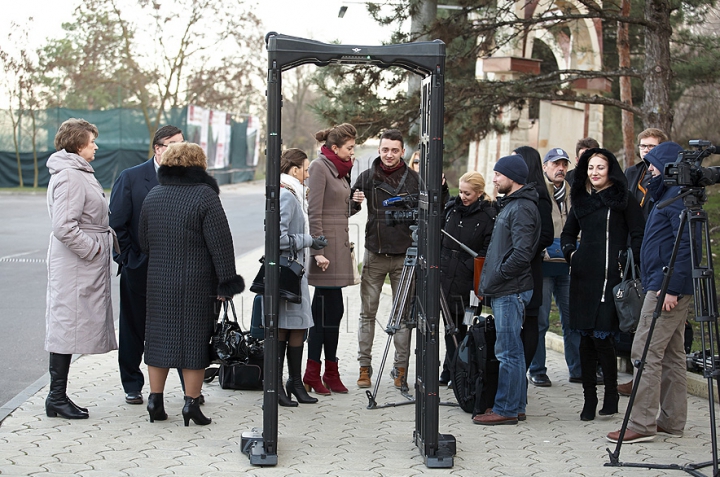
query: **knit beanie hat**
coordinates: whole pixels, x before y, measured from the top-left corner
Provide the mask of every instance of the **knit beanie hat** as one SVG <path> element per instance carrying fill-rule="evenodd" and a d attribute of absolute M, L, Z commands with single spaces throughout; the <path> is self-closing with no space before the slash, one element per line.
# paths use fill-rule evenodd
<path fill-rule="evenodd" d="M 516 154 L 502 157 L 495 163 L 494 170 L 504 175 L 515 182 L 522 185 L 526 184 L 529 171 L 526 162 L 520 155 Z"/>

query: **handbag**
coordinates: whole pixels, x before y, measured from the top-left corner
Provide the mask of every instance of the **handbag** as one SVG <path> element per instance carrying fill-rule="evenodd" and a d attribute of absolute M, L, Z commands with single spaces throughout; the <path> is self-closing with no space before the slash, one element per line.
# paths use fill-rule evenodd
<path fill-rule="evenodd" d="M 263 322 L 263 295 L 256 295 L 253 301 L 251 316 L 250 337 L 260 340 L 263 340 L 265 335 L 265 330 Z"/>
<path fill-rule="evenodd" d="M 642 288 L 641 280 L 637 277 L 632 250 L 628 248 L 627 257 L 627 261 L 623 271 L 622 281 L 613 288 L 614 300 L 619 322 L 619 327 L 622 332 L 634 332 L 638 324 L 645 295 Z"/>
<path fill-rule="evenodd" d="M 293 303 L 302 303 L 301 285 L 301 281 L 305 271 L 304 267 L 297 259 L 297 253 L 294 238 L 289 236 L 290 242 L 291 256 L 280 255 L 278 264 L 279 266 L 279 296 Z M 254 293 L 263 295 L 265 292 L 265 256 L 260 259 L 262 265 L 252 283 L 250 291 Z"/>
<path fill-rule="evenodd" d="M 210 357 L 212 363 L 227 365 L 232 365 L 247 362 L 250 356 L 250 352 L 245 335 L 241 329 L 238 322 L 233 300 L 227 300 L 223 302 L 224 313 L 221 321 L 215 324 L 215 328 L 210 341 Z M 228 311 L 228 301 L 232 311 L 233 319 L 230 319 Z"/>
<path fill-rule="evenodd" d="M 360 284 L 361 280 L 361 275 L 358 269 L 358 265 L 355 252 L 355 246 L 354 242 L 350 242 L 351 261 L 352 265 L 353 275 L 353 285 Z"/>

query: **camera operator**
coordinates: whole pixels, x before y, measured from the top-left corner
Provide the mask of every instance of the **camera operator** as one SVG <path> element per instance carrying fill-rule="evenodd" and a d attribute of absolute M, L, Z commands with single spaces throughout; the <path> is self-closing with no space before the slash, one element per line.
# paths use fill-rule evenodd
<path fill-rule="evenodd" d="M 649 441 L 659 432 L 678 437 L 682 436 L 687 416 L 686 383 L 686 366 L 684 346 L 684 333 L 690 298 L 693 294 L 692 269 L 688 226 L 682 232 L 678 252 L 660 316 L 656 321 L 643 371 L 623 442 L 630 443 Z M 663 270 L 670 262 L 674 242 L 678 233 L 681 211 L 685 208 L 682 200 L 677 200 L 661 209 L 653 208 L 648 216 L 640 254 L 641 278 L 646 295 L 631 352 L 631 361 L 640 360 L 652 321 L 664 275 Z M 649 162 L 648 171 L 653 175 L 648 187 L 648 192 L 656 203 L 677 196 L 681 190 L 680 186 L 665 187 L 663 173 L 664 165 L 676 161 L 682 148 L 675 142 L 665 142 L 653 148 L 644 158 Z M 607 434 L 608 441 L 617 442 L 620 430 Z"/>
<path fill-rule="evenodd" d="M 403 268 L 406 251 L 412 244 L 411 230 L 408 223 L 400 223 L 394 226 L 387 225 L 385 221 L 385 211 L 393 209 L 383 208 L 382 201 L 393 197 L 417 194 L 419 190 L 419 175 L 409 168 L 402 159 L 405 153 L 402 134 L 397 129 L 385 130 L 380 139 L 379 154 L 369 169 L 360 174 L 354 186 L 353 200 L 360 202 L 367 197 L 368 212 L 365 235 L 365 247 L 360 288 L 361 292 L 361 309 L 358 336 L 358 359 L 360 367 L 357 385 L 361 388 L 367 388 L 371 386 L 372 369 L 371 365 L 376 316 L 380 295 L 386 276 L 390 276 L 393 298 L 395 297 Z M 395 387 L 401 387 L 407 366 L 411 336 L 409 328 L 403 327 L 395 333 L 393 340 L 395 348 L 393 376 Z"/>

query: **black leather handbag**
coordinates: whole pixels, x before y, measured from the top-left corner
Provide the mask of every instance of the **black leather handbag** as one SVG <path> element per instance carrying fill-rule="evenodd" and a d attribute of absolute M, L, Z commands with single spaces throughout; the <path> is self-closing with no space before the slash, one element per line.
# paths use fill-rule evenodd
<path fill-rule="evenodd" d="M 291 244 L 291 256 L 280 255 L 279 260 L 279 296 L 293 303 L 302 303 L 301 284 L 302 278 L 305 272 L 304 266 L 297 259 L 297 253 L 294 239 L 289 236 Z M 265 257 L 260 258 L 261 266 L 250 288 L 251 292 L 261 295 L 265 293 Z"/>
<path fill-rule="evenodd" d="M 623 274 L 622 281 L 613 288 L 614 300 L 619 321 L 619 327 L 622 332 L 634 332 L 638 325 L 645 296 L 643 292 L 641 281 L 637 276 L 633 256 L 632 250 L 628 248 L 626 265 L 623 270 Z"/>
<path fill-rule="evenodd" d="M 220 322 L 216 323 L 214 332 L 211 338 L 210 347 L 211 362 L 214 363 L 232 366 L 238 364 L 248 362 L 250 355 L 250 350 L 245 335 L 237 321 L 237 317 L 233 301 L 227 299 L 223 304 L 224 313 Z M 233 316 L 230 320 L 228 312 L 228 302 Z"/>

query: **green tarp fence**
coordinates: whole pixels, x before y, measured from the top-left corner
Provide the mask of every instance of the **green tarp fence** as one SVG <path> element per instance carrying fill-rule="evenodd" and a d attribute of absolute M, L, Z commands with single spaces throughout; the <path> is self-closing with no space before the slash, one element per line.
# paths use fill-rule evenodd
<path fill-rule="evenodd" d="M 26 111 L 20 117 L 19 132 L 16 136 L 20 158 L 23 186 L 32 187 L 34 182 L 33 134 L 38 164 L 38 186 L 45 187 L 49 180 L 49 173 L 45 165 L 47 160 L 55 150 L 53 144 L 55 134 L 61 123 L 70 118 L 82 118 L 96 125 L 99 131 L 97 157 L 92 163 L 97 178 L 104 188 L 110 189 L 121 171 L 143 162 L 149 158 L 151 138 L 147 128 L 144 116 L 140 110 L 121 108 L 103 111 L 56 109 L 34 111 L 34 129 L 31 113 Z M 254 178 L 255 167 L 248 164 L 247 119 L 231 122 L 230 163 L 227 168 L 209 170 L 221 184 L 248 181 Z M 0 187 L 18 187 L 20 183 L 18 175 L 18 165 L 10 111 L 0 111 Z M 178 108 L 163 113 L 161 125 L 172 124 L 185 131 L 187 123 L 187 108 Z M 14 111 L 15 119 L 19 115 Z"/>

